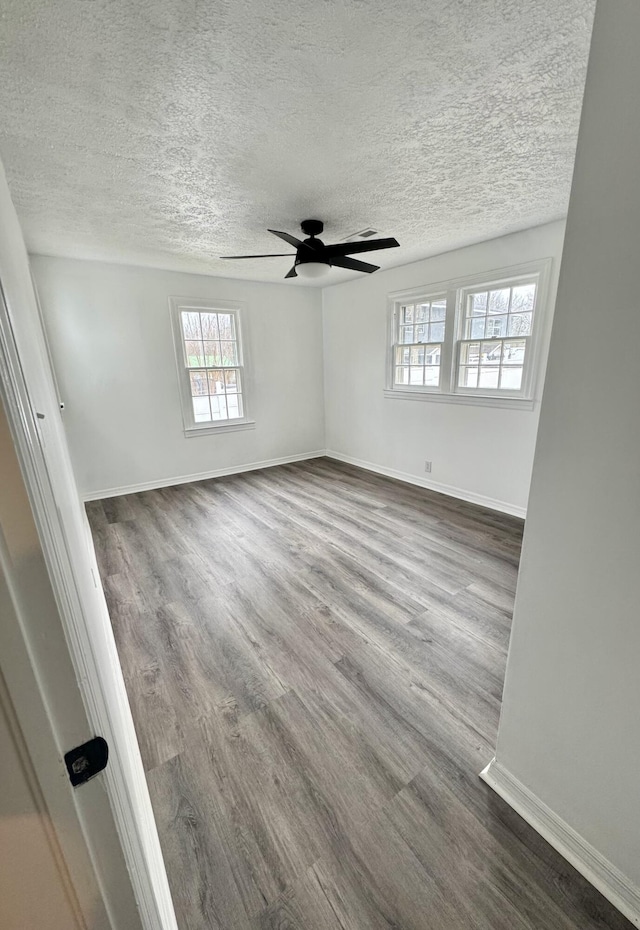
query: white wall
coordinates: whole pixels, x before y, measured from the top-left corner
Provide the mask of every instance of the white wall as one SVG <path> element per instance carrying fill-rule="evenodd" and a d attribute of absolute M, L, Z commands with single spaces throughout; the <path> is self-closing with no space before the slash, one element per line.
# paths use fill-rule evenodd
<path fill-rule="evenodd" d="M 565 224 L 557 222 L 427 259 L 328 288 L 323 291 L 326 445 L 328 451 L 417 479 L 425 483 L 424 460 L 434 463 L 429 486 L 518 514 L 526 508 L 540 405 L 532 411 L 385 398 L 387 319 L 387 294 L 543 258 L 554 258 L 549 302 L 552 311 Z"/>
<path fill-rule="evenodd" d="M 635 891 L 636 921 L 640 923 L 640 300 L 638 269 L 640 250 L 640 121 L 637 114 L 640 91 L 640 4 L 635 0 L 601 0 L 597 9 L 546 385 L 542 408 L 497 751 L 498 764 L 511 773 L 621 871 Z"/>
<path fill-rule="evenodd" d="M 34 256 L 31 262 L 41 302 L 58 382 L 65 405 L 64 421 L 80 493 L 89 494 L 154 482 L 161 482 L 251 463 L 314 452 L 324 448 L 321 294 L 316 289 L 208 277 L 111 264 Z M 250 416 L 257 422 L 254 430 L 186 438 L 183 431 L 168 303 L 169 295 L 246 301 L 245 328 L 253 375 Z"/>

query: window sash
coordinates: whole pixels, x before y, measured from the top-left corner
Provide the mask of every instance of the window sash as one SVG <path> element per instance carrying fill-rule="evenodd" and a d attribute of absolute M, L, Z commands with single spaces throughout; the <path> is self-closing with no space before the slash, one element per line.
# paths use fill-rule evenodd
<path fill-rule="evenodd" d="M 231 422 L 243 419 L 244 407 L 242 391 L 243 372 L 237 310 L 210 308 L 180 308 L 179 321 L 182 340 L 183 358 L 188 379 L 192 419 L 194 425 L 212 425 Z M 204 314 L 216 317 L 214 329 L 205 331 L 203 318 Z M 191 321 L 196 325 L 195 331 L 187 333 L 189 316 L 199 318 Z M 221 317 L 229 318 L 230 322 L 222 329 Z M 228 378 L 231 372 L 235 372 L 235 378 Z"/>
<path fill-rule="evenodd" d="M 530 352 L 530 336 L 521 336 L 517 337 L 504 337 L 480 339 L 460 339 L 457 343 L 455 379 L 455 393 L 521 397 L 526 384 L 525 377 L 527 371 Z M 517 343 L 525 343 L 521 361 L 509 358 L 505 359 L 505 348 Z M 482 345 L 501 347 L 499 356 L 487 362 L 482 360 Z M 476 364 L 463 360 L 464 349 L 479 345 L 478 360 Z M 461 384 L 461 371 L 464 369 L 470 372 L 477 372 L 477 386 Z M 491 386 L 489 372 L 497 374 L 497 386 Z M 520 373 L 519 386 L 509 386 L 508 381 L 516 381 L 518 372 Z M 480 385 L 481 373 L 485 375 L 484 383 Z"/>

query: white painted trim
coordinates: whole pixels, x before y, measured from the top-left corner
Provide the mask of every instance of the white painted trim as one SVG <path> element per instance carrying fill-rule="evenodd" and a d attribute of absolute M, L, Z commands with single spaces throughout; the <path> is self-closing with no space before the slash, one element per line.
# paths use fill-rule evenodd
<path fill-rule="evenodd" d="M 81 496 L 84 501 L 96 500 L 188 483 L 281 465 L 321 457 L 325 455 L 324 449 L 315 451 L 250 463 L 211 470 L 203 472 L 154 480 L 133 485 L 110 488 L 98 491 L 83 493 Z"/>
<path fill-rule="evenodd" d="M 531 791 L 507 770 L 494 758 L 480 774 L 480 778 L 484 781 L 623 914 L 636 926 L 640 926 L 640 889 L 626 876 Z"/>
<path fill-rule="evenodd" d="M 492 396 L 477 394 L 451 393 L 421 390 L 412 391 L 395 388 L 384 389 L 384 397 L 388 399 L 448 403 L 475 406 L 495 407 L 523 411 L 531 411 L 535 409 L 537 401 L 533 399 L 510 396 Z"/>
<path fill-rule="evenodd" d="M 255 428 L 256 424 L 254 420 L 249 420 L 244 418 L 236 421 L 220 421 L 217 423 L 208 422 L 205 426 L 201 425 L 185 428 L 184 433 L 186 438 L 193 438 L 200 435 L 212 435 L 216 433 L 221 433 L 241 431 Z"/>
<path fill-rule="evenodd" d="M 328 457 L 360 468 L 437 492 L 449 496 L 524 519 L 526 515 L 526 509 L 509 503 L 452 486 L 439 483 L 401 471 L 361 460 L 332 450 L 327 450 L 324 454 Z"/>

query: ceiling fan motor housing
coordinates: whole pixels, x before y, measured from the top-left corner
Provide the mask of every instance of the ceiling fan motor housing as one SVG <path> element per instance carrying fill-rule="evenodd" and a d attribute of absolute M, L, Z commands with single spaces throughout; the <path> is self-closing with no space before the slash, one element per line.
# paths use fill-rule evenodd
<path fill-rule="evenodd" d="M 324 225 L 322 221 L 315 219 L 309 219 L 301 222 L 301 230 L 308 236 L 313 237 L 323 233 Z"/>
<path fill-rule="evenodd" d="M 310 263 L 319 263 L 330 265 L 330 262 L 326 258 L 319 255 L 314 255 L 309 249 L 317 250 L 319 252 L 324 249 L 324 243 L 316 237 L 323 232 L 324 225 L 322 221 L 314 219 L 301 221 L 301 230 L 310 238 L 304 239 L 304 245 L 309 248 L 298 248 L 295 261 L 295 265 Z"/>

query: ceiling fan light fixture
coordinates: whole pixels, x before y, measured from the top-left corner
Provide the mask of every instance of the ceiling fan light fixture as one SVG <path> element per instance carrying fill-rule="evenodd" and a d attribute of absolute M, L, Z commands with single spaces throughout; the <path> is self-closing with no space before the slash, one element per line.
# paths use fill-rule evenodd
<path fill-rule="evenodd" d="M 325 263 L 309 261 L 310 262 L 301 262 L 296 265 L 296 269 L 298 276 L 309 278 L 317 278 L 325 275 L 329 270 L 329 265 Z"/>

